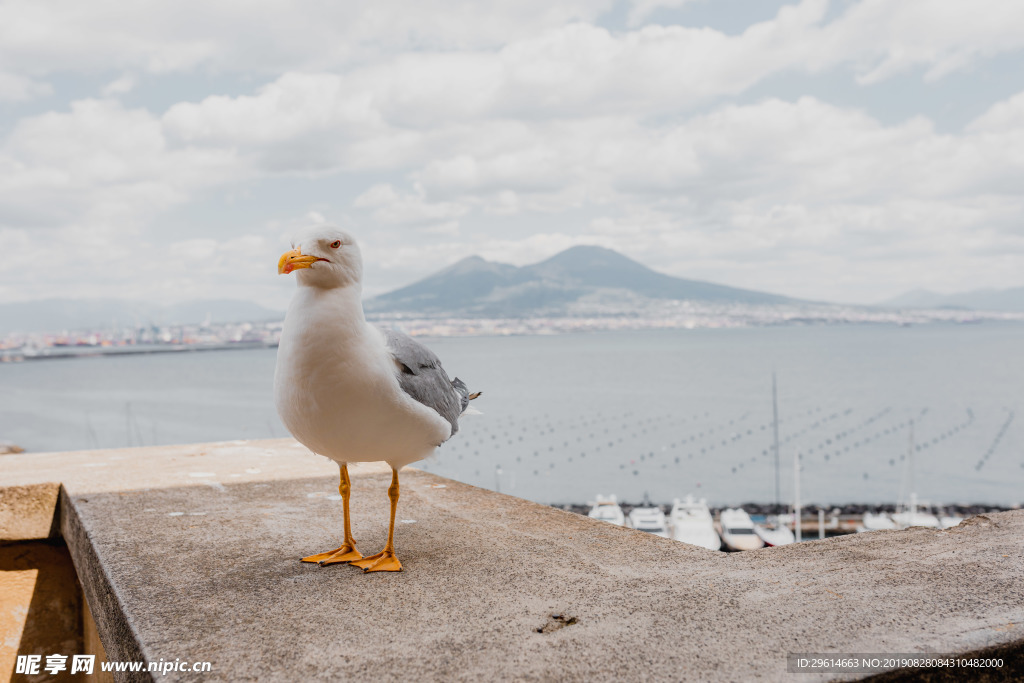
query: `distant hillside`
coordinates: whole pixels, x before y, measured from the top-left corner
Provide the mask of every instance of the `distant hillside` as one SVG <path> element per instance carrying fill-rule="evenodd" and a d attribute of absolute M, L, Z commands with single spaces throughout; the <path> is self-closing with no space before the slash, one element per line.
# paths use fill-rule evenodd
<path fill-rule="evenodd" d="M 283 317 L 283 312 L 271 310 L 247 301 L 227 300 L 193 301 L 167 306 L 155 306 L 144 302 L 125 300 L 97 299 L 87 300 L 47 299 L 27 302 L 0 304 L 0 334 L 15 332 L 37 332 L 110 328 L 115 325 L 122 327 L 168 324 L 195 324 L 204 322 L 209 315 L 210 322 L 217 323 L 279 319 Z"/>
<path fill-rule="evenodd" d="M 884 302 L 880 305 L 898 308 L 958 308 L 974 310 L 1024 312 L 1024 286 L 1002 290 L 984 289 L 946 295 L 924 290 L 915 290 Z"/>
<path fill-rule="evenodd" d="M 642 300 L 659 299 L 768 304 L 787 303 L 795 300 L 777 295 L 673 277 L 659 273 L 615 251 L 595 246 L 577 246 L 564 251 L 542 262 L 522 267 L 486 261 L 478 256 L 468 257 L 437 273 L 406 287 L 378 296 L 366 302 L 367 311 L 373 313 L 413 312 L 420 314 L 453 314 L 473 316 L 514 317 L 571 313 L 573 306 L 585 302 L 592 309 L 604 305 L 620 308 Z"/>

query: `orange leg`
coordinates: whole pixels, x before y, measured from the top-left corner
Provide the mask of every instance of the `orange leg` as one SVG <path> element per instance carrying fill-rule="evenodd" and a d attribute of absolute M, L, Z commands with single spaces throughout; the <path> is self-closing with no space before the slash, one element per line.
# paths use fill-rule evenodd
<path fill-rule="evenodd" d="M 365 572 L 378 571 L 401 571 L 402 565 L 395 555 L 393 541 L 396 513 L 399 496 L 399 488 L 398 471 L 393 468 L 393 476 L 391 485 L 388 490 L 390 502 L 390 518 L 388 538 L 385 549 L 381 552 L 363 559 L 350 562 L 352 566 L 361 567 Z"/>
<path fill-rule="evenodd" d="M 344 525 L 344 544 L 337 549 L 302 558 L 303 562 L 317 563 L 323 566 L 331 564 L 349 562 L 360 559 L 363 557 L 356 547 L 356 542 L 352 536 L 350 522 L 349 503 L 351 484 L 346 464 L 342 464 L 340 468 L 340 479 L 339 490 L 343 503 Z"/>

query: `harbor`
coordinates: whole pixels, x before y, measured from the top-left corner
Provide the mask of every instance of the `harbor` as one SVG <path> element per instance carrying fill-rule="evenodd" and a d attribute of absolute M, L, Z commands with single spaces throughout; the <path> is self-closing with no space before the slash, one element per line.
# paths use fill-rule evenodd
<path fill-rule="evenodd" d="M 723 527 L 722 514 L 742 510 L 751 522 L 752 535 L 763 541 L 747 550 L 793 543 L 797 535 L 791 509 L 763 503 L 746 503 L 736 507 L 708 507 L 704 500 L 694 501 L 691 496 L 673 503 L 619 502 L 614 495 L 599 496 L 592 502 L 555 504 L 557 508 L 610 523 L 653 533 L 710 549 L 727 551 L 744 549 L 729 547 L 722 539 Z M 816 540 L 870 531 L 895 530 L 918 526 L 942 529 L 950 528 L 973 516 L 1020 509 L 1020 506 L 997 506 L 981 504 L 959 504 L 939 506 L 920 504 L 910 513 L 908 505 L 895 503 L 877 505 L 847 504 L 840 506 L 820 506 L 812 503 L 803 507 L 799 527 L 799 536 L 802 541 Z M 662 516 L 664 533 L 659 533 L 658 524 L 637 526 L 632 522 L 635 510 L 643 510 L 643 519 L 650 519 L 658 513 Z M 787 541 L 771 543 L 760 537 L 766 528 L 777 530 L 780 524 L 789 534 Z M 681 506 L 703 507 L 705 512 L 681 516 L 676 514 Z"/>
<path fill-rule="evenodd" d="M 981 505 L 935 506 L 919 501 L 916 493 L 915 460 L 921 447 L 915 440 L 915 418 L 910 419 L 884 430 L 885 435 L 906 429 L 909 438 L 905 453 L 900 456 L 903 467 L 899 503 L 873 506 L 837 506 L 803 505 L 801 499 L 802 452 L 796 451 L 793 458 L 792 506 L 781 505 L 781 444 L 777 376 L 772 373 L 772 417 L 771 428 L 775 502 L 770 505 L 751 504 L 712 509 L 704 498 L 698 500 L 690 493 L 683 499 L 675 498 L 670 506 L 652 504 L 646 494 L 643 503 L 619 505 L 617 494 L 599 495 L 585 506 L 568 506 L 564 508 L 604 522 L 627 527 L 713 550 L 742 551 L 789 545 L 800 541 L 867 532 L 900 530 L 915 527 L 946 529 L 958 526 L 966 517 L 1005 510 Z M 999 430 L 992 445 L 976 466 L 978 471 L 1002 438 L 1015 415 L 1009 410 L 1009 415 Z M 967 419 L 942 434 L 933 444 L 953 435 L 974 421 L 973 411 L 968 410 Z M 888 408 L 864 420 L 857 428 L 868 427 L 889 412 Z M 800 434 L 840 416 L 834 412 L 796 434 Z M 848 436 L 848 431 L 835 434 L 836 441 Z M 856 448 L 872 439 L 853 442 Z M 883 431 L 877 430 L 873 438 L 882 437 Z M 828 439 L 818 445 L 832 444 Z M 924 418 L 925 410 L 916 418 Z M 903 496 L 909 486 L 909 496 Z"/>

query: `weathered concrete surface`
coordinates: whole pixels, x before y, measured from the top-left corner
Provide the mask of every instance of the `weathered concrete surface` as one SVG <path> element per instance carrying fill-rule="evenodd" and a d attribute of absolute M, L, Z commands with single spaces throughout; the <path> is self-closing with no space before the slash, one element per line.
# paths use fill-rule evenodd
<path fill-rule="evenodd" d="M 65 474 L 61 524 L 110 659 L 211 661 L 212 674 L 170 673 L 166 680 L 347 680 L 363 677 L 421 680 L 822 680 L 830 677 L 786 674 L 786 652 L 963 652 L 1024 639 L 1024 511 L 988 515 L 947 531 L 879 532 L 732 555 L 711 552 L 410 470 L 403 472 L 397 547 L 405 572 L 368 575 L 345 565 L 323 568 L 298 562 L 300 556 L 337 546 L 342 533 L 334 466 L 285 442 L 234 445 L 235 451 L 193 455 L 201 446 L 146 450 L 100 477 Z M 353 524 L 360 549 L 367 554 L 380 550 L 386 536 L 388 471 L 379 466 L 353 467 Z M 12 483 L 28 484 L 45 475 L 42 463 L 34 473 L 20 472 Z M 106 452 L 75 457 L 93 463 L 124 452 Z"/>
<path fill-rule="evenodd" d="M 784 680 L 786 652 L 862 652 L 965 651 L 1024 637 L 1024 513 L 1004 513 L 976 519 L 955 530 L 877 533 L 735 555 L 706 551 L 410 470 L 403 481 L 397 548 L 406 568 L 401 574 L 366 575 L 346 565 L 324 568 L 297 562 L 299 556 L 337 546 L 342 532 L 334 477 L 212 487 L 177 488 L 68 497 L 64 530 L 77 562 L 91 566 L 85 590 L 102 586 L 118 599 L 119 642 L 133 637 L 146 659 L 212 661 L 216 678 L 235 680 L 351 679 L 384 674 L 419 679 L 526 679 L 613 680 L 642 670 L 649 679 Z M 353 521 L 361 550 L 374 553 L 385 542 L 388 474 L 354 474 Z M 555 613 L 577 618 L 577 623 L 546 634 L 537 633 Z"/>
<path fill-rule="evenodd" d="M 236 441 L 172 446 L 4 456 L 0 469 L 0 543 L 56 537 L 58 530 L 56 519 L 57 497 L 60 486 L 77 495 L 98 491 L 134 490 L 155 487 L 202 486 L 219 486 L 223 482 L 256 482 L 307 476 L 334 476 L 338 467 L 326 459 L 314 455 L 291 439 Z"/>

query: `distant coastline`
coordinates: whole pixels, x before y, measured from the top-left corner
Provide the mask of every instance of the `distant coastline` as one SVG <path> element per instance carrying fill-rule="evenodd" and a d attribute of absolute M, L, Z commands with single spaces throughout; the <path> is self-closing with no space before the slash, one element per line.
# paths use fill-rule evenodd
<path fill-rule="evenodd" d="M 904 327 L 937 324 L 965 325 L 1006 322 L 1024 322 L 1024 313 L 987 311 L 939 310 L 887 310 L 829 305 L 822 306 L 702 305 L 695 302 L 664 302 L 659 307 L 648 306 L 631 314 L 613 313 L 565 316 L 509 318 L 417 317 L 406 314 L 381 314 L 367 316 L 372 323 L 400 329 L 413 336 L 436 337 L 525 336 L 599 332 L 686 329 L 710 329 L 858 325 L 882 325 Z M 0 341 L 0 363 L 36 360 L 229 350 L 277 348 L 283 322 L 274 322 L 157 327 L 103 331 L 94 330 L 12 335 Z"/>
<path fill-rule="evenodd" d="M 112 346 L 58 346 L 46 347 L 28 352 L 18 349 L 0 351 L 0 362 L 19 362 L 36 360 L 135 355 L 252 349 L 275 348 L 278 343 L 252 342 L 230 342 L 226 343 L 204 343 L 171 345 L 167 344 Z"/>

